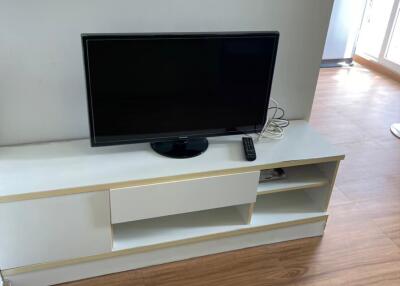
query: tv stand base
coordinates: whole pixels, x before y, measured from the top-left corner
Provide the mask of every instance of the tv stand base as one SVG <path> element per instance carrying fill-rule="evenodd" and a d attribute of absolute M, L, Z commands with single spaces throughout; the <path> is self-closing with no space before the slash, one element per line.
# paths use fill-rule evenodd
<path fill-rule="evenodd" d="M 191 138 L 187 139 L 183 139 L 174 141 L 156 142 L 151 143 L 151 148 L 159 154 L 167 157 L 181 159 L 190 158 L 198 156 L 206 151 L 208 147 L 208 140 L 205 138 Z"/>

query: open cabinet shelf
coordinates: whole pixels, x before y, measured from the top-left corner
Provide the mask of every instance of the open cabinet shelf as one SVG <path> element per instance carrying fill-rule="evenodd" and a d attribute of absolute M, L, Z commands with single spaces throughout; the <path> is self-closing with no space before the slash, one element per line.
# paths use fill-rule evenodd
<path fill-rule="evenodd" d="M 269 181 L 260 183 L 257 189 L 257 194 L 262 195 L 288 191 L 301 189 L 321 187 L 326 185 L 330 182 L 326 177 L 316 165 L 305 165 L 303 166 L 299 166 L 287 168 L 284 168 L 285 173 L 286 177 L 282 179 Z"/>
<path fill-rule="evenodd" d="M 259 197 L 256 202 L 252 219 L 251 225 L 270 225 L 296 221 L 325 216 L 327 215 L 320 203 L 313 200 L 307 192 L 309 190 L 298 190 L 294 191 L 276 193 L 266 196 Z"/>
<path fill-rule="evenodd" d="M 114 238 L 113 251 L 146 246 L 182 240 L 226 232 L 243 227 L 246 223 L 235 206 L 227 207 L 175 215 L 173 215 L 113 225 Z"/>
<path fill-rule="evenodd" d="M 315 218 L 319 218 L 324 219 L 327 215 L 309 196 L 306 191 L 276 193 L 271 195 L 258 198 L 255 207 L 251 222 L 250 224 L 246 224 L 237 207 L 228 207 L 163 217 L 113 225 L 114 237 L 113 251 L 136 248 L 197 238 L 209 236 L 217 237 L 224 233 L 249 230 L 253 228 L 260 228 L 283 223 L 287 223 Z"/>

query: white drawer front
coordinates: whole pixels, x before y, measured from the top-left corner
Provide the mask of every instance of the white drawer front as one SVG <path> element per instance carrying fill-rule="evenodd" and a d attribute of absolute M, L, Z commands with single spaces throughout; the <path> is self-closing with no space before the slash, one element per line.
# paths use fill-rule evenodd
<path fill-rule="evenodd" d="M 257 193 L 257 188 L 259 177 L 259 172 L 253 172 L 211 177 L 175 182 L 171 182 L 151 185 L 131 187 L 110 190 L 111 216 L 112 223 L 119 223 L 150 218 L 196 211 L 255 202 Z"/>
<path fill-rule="evenodd" d="M 7 269 L 17 267 L 99 254 L 111 251 L 112 244 L 108 190 L 99 192 L 86 193 L 64 196 L 6 203 L 0 203 L 0 269 Z"/>

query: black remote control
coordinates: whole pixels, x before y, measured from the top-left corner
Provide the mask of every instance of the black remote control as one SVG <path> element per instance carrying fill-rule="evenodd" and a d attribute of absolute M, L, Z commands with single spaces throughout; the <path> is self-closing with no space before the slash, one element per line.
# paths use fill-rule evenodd
<path fill-rule="evenodd" d="M 242 139 L 245 155 L 247 161 L 254 161 L 256 158 L 256 152 L 254 146 L 253 139 L 250 137 L 243 137 Z"/>

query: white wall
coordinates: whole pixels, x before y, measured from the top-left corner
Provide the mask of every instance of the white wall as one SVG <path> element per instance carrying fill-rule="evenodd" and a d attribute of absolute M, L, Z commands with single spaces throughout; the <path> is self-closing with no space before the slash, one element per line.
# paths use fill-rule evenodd
<path fill-rule="evenodd" d="M 323 55 L 323 59 L 339 59 L 352 58 L 356 41 L 357 39 L 363 16 L 366 3 L 366 0 L 334 0 L 332 14 L 329 26 L 325 48 Z"/>
<path fill-rule="evenodd" d="M 312 103 L 333 0 L 112 0 L 0 0 L 0 145 L 88 137 L 89 133 L 80 37 L 82 32 L 151 32 L 276 30 L 280 32 L 281 36 L 272 95 L 285 106 L 290 118 L 308 118 Z"/>

